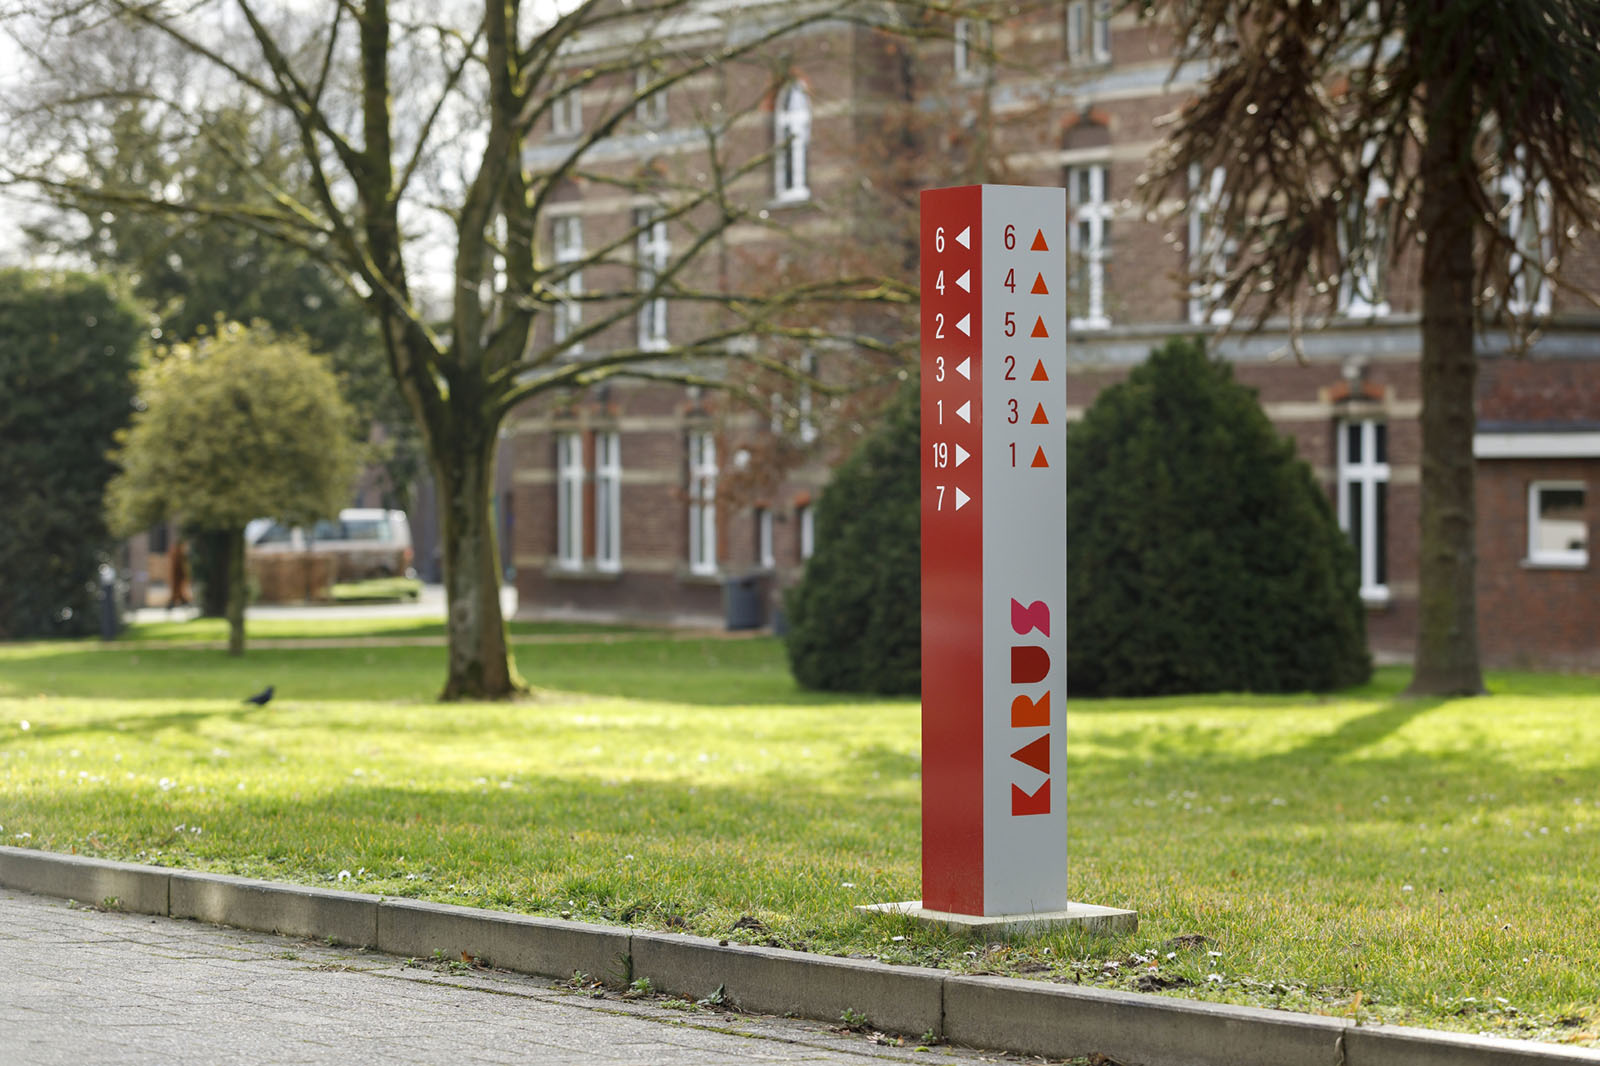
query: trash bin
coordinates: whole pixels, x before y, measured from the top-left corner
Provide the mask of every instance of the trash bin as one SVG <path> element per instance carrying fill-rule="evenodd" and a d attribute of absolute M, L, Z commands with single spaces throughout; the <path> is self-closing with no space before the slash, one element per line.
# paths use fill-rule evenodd
<path fill-rule="evenodd" d="M 753 574 L 725 579 L 724 585 L 724 600 L 725 628 L 729 631 L 760 628 L 765 623 L 765 583 L 762 575 Z"/>

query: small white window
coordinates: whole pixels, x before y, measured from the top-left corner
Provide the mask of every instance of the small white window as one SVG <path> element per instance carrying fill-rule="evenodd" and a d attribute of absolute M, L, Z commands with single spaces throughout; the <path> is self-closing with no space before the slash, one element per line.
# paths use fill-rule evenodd
<path fill-rule="evenodd" d="M 692 573 L 709 575 L 717 573 L 716 518 L 715 502 L 717 470 L 714 434 L 698 430 L 688 435 L 688 496 L 689 568 Z"/>
<path fill-rule="evenodd" d="M 1107 166 L 1097 164 L 1068 168 L 1068 183 L 1071 206 L 1069 237 L 1070 286 L 1074 299 L 1072 325 L 1074 329 L 1104 329 L 1110 326 L 1105 303 L 1105 269 L 1112 206 L 1107 202 Z"/>
<path fill-rule="evenodd" d="M 581 91 L 575 87 L 564 92 L 553 101 L 551 113 L 552 133 L 557 136 L 574 136 L 582 131 Z"/>
<path fill-rule="evenodd" d="M 764 569 L 772 569 L 775 565 L 773 516 L 770 508 L 760 507 L 754 511 L 756 539 L 756 551 L 757 565 Z"/>
<path fill-rule="evenodd" d="M 635 91 L 636 97 L 635 116 L 638 121 L 650 126 L 660 126 L 666 122 L 667 114 L 666 90 L 664 88 L 645 95 L 654 76 L 648 69 L 640 68 L 635 73 Z"/>
<path fill-rule="evenodd" d="M 1192 165 L 1189 174 L 1188 258 L 1190 279 L 1188 311 L 1191 324 L 1200 325 L 1207 324 L 1222 325 L 1231 321 L 1231 310 L 1221 304 L 1223 284 L 1236 245 L 1219 219 L 1226 204 L 1223 192 L 1225 173 L 1219 166 L 1204 177 L 1200 165 Z"/>
<path fill-rule="evenodd" d="M 1587 550 L 1588 528 L 1586 513 L 1586 487 L 1583 482 L 1545 481 L 1531 483 L 1529 491 L 1529 519 L 1528 562 L 1537 565 L 1564 567 L 1586 567 L 1588 562 Z"/>
<path fill-rule="evenodd" d="M 1548 260 L 1552 222 L 1553 194 L 1548 181 L 1529 182 L 1526 167 L 1519 161 L 1508 161 L 1498 184 L 1502 204 L 1500 215 L 1502 231 L 1513 245 L 1508 260 L 1509 290 L 1506 308 L 1514 315 L 1547 315 L 1551 308 L 1551 286 L 1544 271 L 1544 264 Z"/>
<path fill-rule="evenodd" d="M 775 116 L 775 197 L 782 201 L 801 201 L 810 198 L 808 183 L 808 160 L 812 115 L 809 95 L 804 85 L 798 81 L 792 81 L 780 91 Z"/>
<path fill-rule="evenodd" d="M 808 504 L 797 507 L 798 540 L 799 556 L 802 561 L 808 560 L 813 556 L 815 544 L 814 507 Z"/>
<path fill-rule="evenodd" d="M 557 565 L 564 569 L 578 569 L 583 565 L 583 507 L 585 472 L 582 435 L 575 432 L 557 434 Z"/>
<path fill-rule="evenodd" d="M 1111 59 L 1109 0 L 1070 0 L 1066 9 L 1067 54 L 1069 59 L 1076 62 L 1105 63 Z"/>
<path fill-rule="evenodd" d="M 1365 200 L 1360 204 L 1352 204 L 1339 231 L 1340 250 L 1344 263 L 1339 294 L 1339 310 L 1350 317 L 1372 317 L 1389 315 L 1391 309 L 1387 299 L 1387 269 L 1390 250 L 1390 188 L 1386 178 L 1375 172 L 1369 180 Z M 1372 167 L 1378 153 L 1377 142 L 1368 142 L 1363 150 L 1362 165 Z"/>
<path fill-rule="evenodd" d="M 583 261 L 584 253 L 581 217 L 574 215 L 561 215 L 553 218 L 551 224 L 551 241 L 557 272 L 553 289 L 559 302 L 555 306 L 553 318 L 553 338 L 557 346 L 566 345 L 569 337 L 581 327 L 582 309 L 578 299 L 583 293 L 582 271 L 571 265 Z M 583 343 L 579 341 L 572 344 L 564 354 L 572 355 L 581 353 Z"/>
<path fill-rule="evenodd" d="M 817 426 L 813 418 L 813 394 L 810 380 L 802 380 L 798 386 L 797 404 L 798 418 L 797 433 L 802 444 L 810 444 L 815 442 L 819 435 Z M 801 358 L 800 371 L 808 379 L 814 379 L 818 372 L 818 362 L 815 353 L 807 353 Z"/>
<path fill-rule="evenodd" d="M 953 71 L 958 81 L 969 81 L 977 79 L 988 69 L 990 49 L 990 28 L 988 22 L 972 18 L 960 18 L 955 21 L 952 32 L 953 48 Z"/>
<path fill-rule="evenodd" d="M 636 231 L 636 282 L 638 291 L 642 296 L 652 290 L 667 267 L 670 256 L 666 222 L 658 217 L 659 213 L 654 207 L 637 208 L 634 213 L 634 224 Z M 640 349 L 657 350 L 669 347 L 667 329 L 667 300 L 659 295 L 644 300 L 638 311 L 637 339 Z"/>
<path fill-rule="evenodd" d="M 1338 423 L 1337 464 L 1338 520 L 1355 547 L 1358 559 L 1361 598 L 1368 603 L 1386 603 L 1390 598 L 1386 570 L 1387 492 L 1390 470 L 1387 460 L 1386 423 L 1379 421 L 1363 420 Z"/>
<path fill-rule="evenodd" d="M 596 433 L 595 438 L 595 562 L 597 569 L 610 572 L 621 571 L 621 490 L 622 470 L 620 452 L 620 433 L 611 431 Z"/>

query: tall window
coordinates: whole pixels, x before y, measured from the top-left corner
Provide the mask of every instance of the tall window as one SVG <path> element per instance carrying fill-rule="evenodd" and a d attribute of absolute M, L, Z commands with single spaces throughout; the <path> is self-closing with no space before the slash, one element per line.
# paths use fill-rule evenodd
<path fill-rule="evenodd" d="M 1222 192 L 1226 172 L 1221 168 L 1213 168 L 1207 176 L 1197 164 L 1189 172 L 1188 260 L 1190 279 L 1188 313 L 1191 324 L 1225 324 L 1231 320 L 1231 310 L 1221 304 L 1223 283 L 1235 245 L 1219 219 L 1226 202 Z"/>
<path fill-rule="evenodd" d="M 553 134 L 557 136 L 573 136 L 581 132 L 582 126 L 581 95 L 579 89 L 573 88 L 556 97 L 552 105 L 551 117 Z"/>
<path fill-rule="evenodd" d="M 553 333 L 555 344 L 562 345 L 580 327 L 582 316 L 581 305 L 577 300 L 583 293 L 582 271 L 569 265 L 581 261 L 584 255 L 581 217 L 574 215 L 554 216 L 551 225 L 551 239 L 554 258 L 558 270 L 570 269 L 570 273 L 559 277 L 554 289 L 559 301 L 554 309 Z M 582 342 L 577 342 L 569 349 L 568 354 L 579 354 L 582 350 Z"/>
<path fill-rule="evenodd" d="M 798 542 L 798 550 L 801 561 L 806 561 L 813 556 L 815 544 L 814 507 L 808 503 L 797 508 Z"/>
<path fill-rule="evenodd" d="M 1499 189 L 1502 205 L 1500 215 L 1502 229 L 1512 246 L 1508 262 L 1509 286 L 1507 308 L 1514 315 L 1544 315 L 1550 312 L 1551 287 L 1544 272 L 1544 265 L 1549 256 L 1549 239 L 1552 223 L 1552 193 L 1548 181 L 1530 182 L 1526 167 L 1519 161 L 1508 161 L 1499 182 Z"/>
<path fill-rule="evenodd" d="M 1389 598 L 1386 566 L 1387 489 L 1390 473 L 1387 457 L 1386 425 L 1381 421 L 1364 420 L 1339 423 L 1337 454 L 1338 514 L 1341 527 L 1350 536 L 1359 560 L 1360 594 L 1367 602 L 1385 603 Z"/>
<path fill-rule="evenodd" d="M 620 434 L 613 431 L 603 431 L 595 434 L 595 566 L 601 570 L 615 572 L 621 570 L 621 477 Z"/>
<path fill-rule="evenodd" d="M 696 431 L 688 435 L 688 486 L 689 570 L 696 574 L 715 574 L 717 570 L 716 515 L 715 499 L 717 471 L 714 435 L 710 432 Z"/>
<path fill-rule="evenodd" d="M 801 443 L 808 444 L 815 442 L 818 437 L 818 429 L 813 417 L 813 393 L 809 379 L 798 383 L 797 406 L 798 419 L 797 430 Z M 818 363 L 816 355 L 808 352 L 800 358 L 800 371 L 808 379 L 815 378 L 818 372 Z"/>
<path fill-rule="evenodd" d="M 778 200 L 796 201 L 809 199 L 808 176 L 808 155 L 812 116 L 809 95 L 803 84 L 793 80 L 780 91 L 775 112 L 775 195 Z"/>
<path fill-rule="evenodd" d="M 1069 167 L 1068 182 L 1071 205 L 1071 220 L 1069 224 L 1069 257 L 1072 271 L 1071 286 L 1075 299 L 1072 326 L 1079 329 L 1100 329 L 1110 327 L 1105 305 L 1105 266 L 1111 210 L 1107 200 L 1107 167 L 1103 164 Z"/>
<path fill-rule="evenodd" d="M 652 79 L 652 73 L 647 68 L 638 68 L 635 75 L 635 117 L 639 122 L 652 126 L 664 125 L 667 118 L 666 90 L 663 89 L 644 95 Z"/>
<path fill-rule="evenodd" d="M 1070 60 L 1081 62 L 1107 62 L 1111 59 L 1110 43 L 1109 0 L 1069 0 L 1066 10 L 1067 55 Z"/>
<path fill-rule="evenodd" d="M 1588 525 L 1586 514 L 1586 486 L 1581 482 L 1547 481 L 1531 483 L 1529 490 L 1528 562 L 1537 565 L 1564 567 L 1586 567 L 1588 562 L 1587 549 Z"/>
<path fill-rule="evenodd" d="M 1387 267 L 1389 255 L 1389 234 L 1390 188 L 1386 179 L 1375 173 L 1369 179 L 1365 201 L 1352 205 L 1338 234 L 1344 263 L 1339 296 L 1339 311 L 1353 317 L 1369 317 L 1387 315 L 1390 309 L 1387 299 Z M 1368 142 L 1363 152 L 1363 166 L 1372 167 L 1377 155 L 1377 142 Z"/>
<path fill-rule="evenodd" d="M 585 475 L 582 436 L 575 432 L 565 432 L 557 434 L 557 565 L 564 569 L 581 568 L 583 557 L 583 500 Z"/>
<path fill-rule="evenodd" d="M 635 209 L 633 222 L 636 229 L 636 284 L 641 295 L 650 292 L 666 268 L 670 253 L 665 220 L 658 218 L 659 211 L 651 206 Z M 637 337 L 639 347 L 645 349 L 663 349 L 669 345 L 667 334 L 667 300 L 659 295 L 645 300 L 639 307 Z"/>
<path fill-rule="evenodd" d="M 757 507 L 754 512 L 756 543 L 756 558 L 758 567 L 766 569 L 774 568 L 775 564 L 773 515 L 768 507 Z"/>

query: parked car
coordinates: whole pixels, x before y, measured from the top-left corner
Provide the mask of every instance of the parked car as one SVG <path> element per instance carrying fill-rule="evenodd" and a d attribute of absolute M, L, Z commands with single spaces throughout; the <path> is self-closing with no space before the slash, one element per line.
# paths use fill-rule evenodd
<path fill-rule="evenodd" d="M 337 520 L 321 520 L 307 530 L 297 526 L 290 527 L 269 519 L 257 519 L 246 528 L 248 552 L 267 554 L 303 551 L 327 552 L 335 558 L 335 581 L 352 581 L 384 576 L 414 576 L 412 542 L 408 519 L 403 511 L 368 508 L 349 508 L 341 511 Z"/>

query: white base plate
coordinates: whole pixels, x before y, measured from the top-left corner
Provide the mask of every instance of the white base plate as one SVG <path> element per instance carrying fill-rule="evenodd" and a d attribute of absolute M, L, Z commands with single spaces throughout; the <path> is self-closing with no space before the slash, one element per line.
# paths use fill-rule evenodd
<path fill-rule="evenodd" d="M 865 913 L 899 913 L 956 931 L 1015 933 L 1030 933 L 1079 926 L 1097 934 L 1132 933 L 1138 929 L 1137 911 L 1080 903 L 1069 902 L 1064 909 L 1020 914 L 990 915 L 971 915 L 925 909 L 920 900 L 857 906 L 855 910 Z"/>

